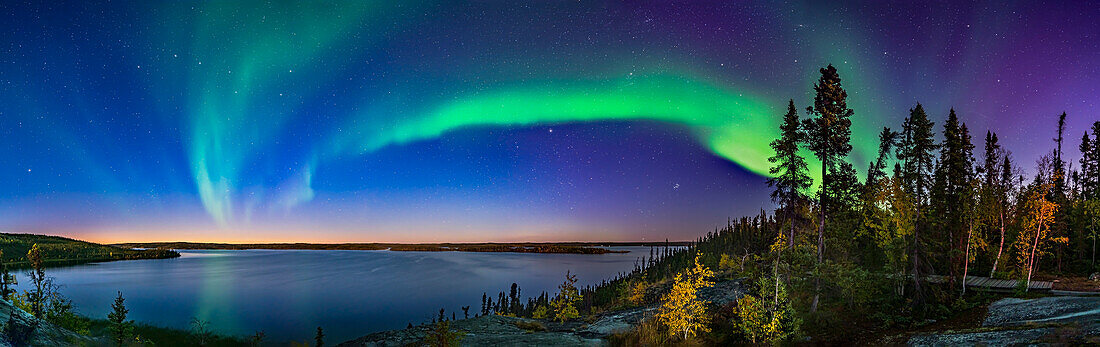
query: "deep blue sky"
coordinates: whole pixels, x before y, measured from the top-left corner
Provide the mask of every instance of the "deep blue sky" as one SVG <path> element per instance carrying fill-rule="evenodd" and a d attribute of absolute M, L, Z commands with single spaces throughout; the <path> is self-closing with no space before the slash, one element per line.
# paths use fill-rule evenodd
<path fill-rule="evenodd" d="M 0 6 L 0 155 L 0 231 L 61 234 L 99 241 L 152 240 L 237 241 L 459 241 L 692 239 L 733 217 L 771 209 L 764 180 L 768 144 L 789 98 L 805 108 L 819 67 L 837 65 L 856 111 L 852 160 L 862 167 L 870 158 L 878 128 L 899 126 L 908 109 L 920 101 L 940 121 L 953 106 L 975 134 L 995 130 L 1018 162 L 1028 165 L 1050 149 L 1057 113 L 1069 112 L 1067 154 L 1076 159 L 1076 141 L 1098 115 L 1100 80 L 1100 6 L 1086 2 L 945 2 L 933 4 L 866 2 L 739 2 L 735 4 L 579 2 L 353 2 L 316 5 L 250 2 L 5 2 Z"/>

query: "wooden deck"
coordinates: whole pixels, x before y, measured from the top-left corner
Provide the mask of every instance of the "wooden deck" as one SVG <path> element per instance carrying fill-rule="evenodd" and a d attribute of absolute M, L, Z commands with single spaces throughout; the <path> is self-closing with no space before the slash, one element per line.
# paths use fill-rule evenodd
<path fill-rule="evenodd" d="M 994 279 L 987 277 L 967 276 L 966 284 L 968 288 L 974 288 L 995 291 L 1014 291 L 1019 280 L 1010 280 Z M 1029 287 L 1029 291 L 1052 291 L 1053 282 L 1045 281 L 1031 281 Z M 933 283 L 944 283 L 948 280 L 946 276 L 936 275 L 930 275 L 925 277 L 926 281 Z"/>

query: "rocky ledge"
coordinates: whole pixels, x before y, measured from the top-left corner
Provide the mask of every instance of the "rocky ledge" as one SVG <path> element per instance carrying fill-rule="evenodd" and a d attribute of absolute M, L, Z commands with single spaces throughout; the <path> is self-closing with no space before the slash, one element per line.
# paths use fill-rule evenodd
<path fill-rule="evenodd" d="M 492 315 L 453 321 L 451 325 L 451 330 L 459 330 L 465 333 L 461 341 L 462 346 L 597 346 L 606 344 L 606 338 L 612 334 L 627 331 L 656 312 L 657 306 L 649 306 L 630 309 L 605 312 L 589 323 L 577 321 L 559 323 L 543 320 Z M 420 343 L 432 327 L 427 324 L 406 329 L 386 331 L 371 334 L 341 344 L 338 346 L 403 346 Z M 713 286 L 699 291 L 700 298 L 716 305 L 724 305 L 735 301 L 746 293 L 739 280 L 720 281 Z"/>
<path fill-rule="evenodd" d="M 948 331 L 915 336 L 909 340 L 909 345 L 919 346 L 966 345 L 1000 345 L 1095 344 L 1100 343 L 1100 297 L 1057 296 L 1032 299 L 1005 298 L 991 304 L 981 328 L 962 331 Z"/>

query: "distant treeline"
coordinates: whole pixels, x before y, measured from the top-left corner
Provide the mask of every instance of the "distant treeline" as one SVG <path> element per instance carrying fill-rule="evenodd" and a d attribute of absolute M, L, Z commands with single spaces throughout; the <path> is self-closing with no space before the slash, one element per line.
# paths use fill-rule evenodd
<path fill-rule="evenodd" d="M 447 243 L 425 244 L 377 243 L 349 243 L 329 244 L 307 243 L 268 243 L 246 244 L 174 242 L 153 242 L 151 243 L 130 243 L 116 244 L 115 246 L 130 248 L 159 249 L 200 249 L 233 250 L 263 249 L 274 250 L 380 250 L 403 251 L 445 251 L 480 252 L 546 253 L 594 254 L 617 253 L 627 253 L 627 250 L 612 250 L 607 247 L 618 247 L 667 245 L 680 246 L 688 244 L 687 242 L 611 242 L 597 243 L 575 242 L 549 243 Z"/>
<path fill-rule="evenodd" d="M 25 257 L 33 245 L 38 244 L 43 257 L 43 263 L 47 266 L 55 266 L 72 265 L 93 262 L 142 259 L 159 259 L 179 257 L 177 252 L 165 249 L 137 250 L 93 243 L 55 236 L 28 234 L 0 233 L 0 259 L 9 266 L 20 268 L 30 267 Z"/>

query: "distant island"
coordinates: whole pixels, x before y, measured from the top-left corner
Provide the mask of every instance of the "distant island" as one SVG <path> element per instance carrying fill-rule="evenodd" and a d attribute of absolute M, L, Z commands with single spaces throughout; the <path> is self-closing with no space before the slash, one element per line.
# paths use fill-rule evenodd
<path fill-rule="evenodd" d="M 44 259 L 43 263 L 47 266 L 59 266 L 119 260 L 154 259 L 174 258 L 181 256 L 177 252 L 166 249 L 156 249 L 140 250 L 93 243 L 63 237 L 31 234 L 5 233 L 0 233 L 0 259 L 4 264 L 17 268 L 29 267 L 26 258 L 27 253 L 33 245 L 38 244 Z"/>
<path fill-rule="evenodd" d="M 222 243 L 167 242 L 151 242 L 147 243 L 123 243 L 111 245 L 122 248 L 170 250 L 189 249 L 238 250 L 260 249 L 275 250 L 370 250 L 415 251 L 495 252 L 532 253 L 604 254 L 609 253 L 628 253 L 628 250 L 612 250 L 607 247 L 683 246 L 688 246 L 690 242 L 572 242 L 546 243 L 424 243 L 414 244 L 392 243 L 337 243 L 333 244 L 313 243 L 250 243 L 244 244 Z"/>

